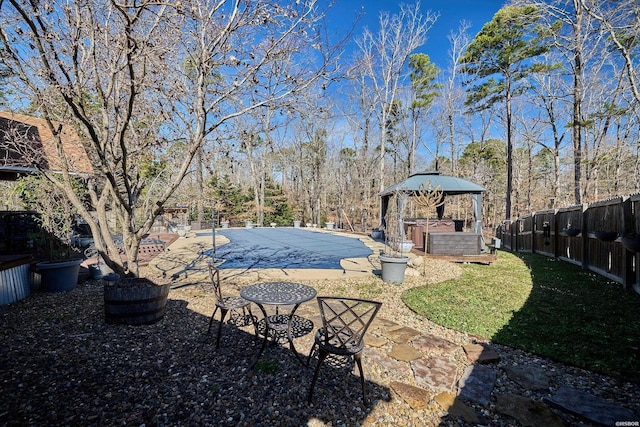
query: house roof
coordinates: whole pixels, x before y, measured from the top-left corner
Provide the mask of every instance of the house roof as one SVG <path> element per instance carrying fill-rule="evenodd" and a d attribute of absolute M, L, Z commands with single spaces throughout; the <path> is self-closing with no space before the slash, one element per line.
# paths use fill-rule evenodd
<path fill-rule="evenodd" d="M 61 164 L 53 135 L 44 119 L 11 112 L 0 112 L 0 179 L 14 179 L 20 173 L 32 172 L 42 169 L 53 171 L 61 171 Z M 63 125 L 61 131 L 61 137 L 63 148 L 69 163 L 70 172 L 81 174 L 93 174 L 93 169 L 80 138 L 73 128 L 68 125 Z"/>
<path fill-rule="evenodd" d="M 443 175 L 436 171 L 426 171 L 413 174 L 403 181 L 388 187 L 378 194 L 381 196 L 388 196 L 397 191 L 413 192 L 430 191 L 437 189 L 445 195 L 468 194 L 478 194 L 486 191 L 483 187 L 465 179 Z"/>

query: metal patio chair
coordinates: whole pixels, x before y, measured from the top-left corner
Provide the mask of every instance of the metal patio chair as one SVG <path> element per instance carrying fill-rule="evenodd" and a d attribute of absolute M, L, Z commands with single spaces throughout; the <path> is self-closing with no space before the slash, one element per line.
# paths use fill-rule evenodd
<path fill-rule="evenodd" d="M 210 280 L 213 287 L 215 302 L 215 308 L 210 319 L 207 333 L 210 332 L 216 312 L 220 309 L 221 315 L 220 322 L 218 328 L 216 342 L 216 348 L 219 348 L 219 343 L 223 324 L 226 317 L 227 313 L 231 312 L 230 317 L 228 322 L 235 324 L 237 326 L 247 326 L 249 321 L 253 323 L 257 337 L 257 329 L 256 320 L 251 311 L 250 302 L 239 296 L 224 296 L 222 290 L 220 280 L 220 270 L 210 263 L 208 266 Z"/>
<path fill-rule="evenodd" d="M 321 366 L 329 354 L 348 357 L 352 357 L 358 367 L 361 379 L 363 402 L 367 404 L 365 384 L 361 358 L 361 353 L 364 347 L 363 337 L 383 303 L 360 299 L 333 297 L 317 297 L 323 326 L 315 333 L 315 341 L 310 351 L 307 363 L 309 363 L 316 347 L 318 351 L 318 361 L 308 395 L 308 403 L 311 403 L 313 392 Z"/>

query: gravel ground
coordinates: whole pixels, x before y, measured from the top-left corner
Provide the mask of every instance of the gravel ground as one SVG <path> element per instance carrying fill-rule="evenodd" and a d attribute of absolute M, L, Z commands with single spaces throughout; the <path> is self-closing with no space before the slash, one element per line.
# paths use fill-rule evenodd
<path fill-rule="evenodd" d="M 103 295 L 101 281 L 86 281 L 70 292 L 51 294 L 38 293 L 25 300 L 0 308 L 0 425 L 15 426 L 69 425 L 132 426 L 357 426 L 453 426 L 472 425 L 446 413 L 432 398 L 424 409 L 414 410 L 392 390 L 390 383 L 394 380 L 410 381 L 364 358 L 368 394 L 372 402 L 368 407 L 362 403 L 358 377 L 347 367 L 323 368 L 315 390 L 313 405 L 305 402 L 315 363 L 305 367 L 297 361 L 288 349 L 281 346 L 268 346 L 255 370 L 249 370 L 256 347 L 251 328 L 224 325 L 220 349 L 215 349 L 214 334 L 205 334 L 214 303 L 207 286 L 190 278 L 174 282 L 164 319 L 153 325 L 136 327 L 104 324 Z M 369 296 L 368 288 L 382 292 L 371 296 L 385 303 L 378 316 L 460 344 L 472 343 L 473 337 L 441 327 L 411 312 L 399 299 L 403 290 L 425 282 L 409 277 L 403 285 L 387 285 L 374 276 L 341 280 L 299 280 L 315 287 L 320 294 Z M 554 377 L 554 386 L 570 385 L 626 405 L 639 413 L 640 392 L 637 386 L 533 356 L 522 351 L 496 346 L 501 356 L 500 366 L 541 366 Z M 554 390 L 528 390 L 500 375 L 490 405 L 469 405 L 483 425 L 516 426 L 522 424 L 496 410 L 495 396 L 516 393 L 540 401 Z M 430 283 L 460 275 L 459 267 L 448 263 L 429 264 Z M 305 357 L 311 347 L 311 330 L 302 332 L 295 344 Z M 316 302 L 308 302 L 299 309 L 300 316 L 313 317 L 317 312 Z M 587 425 L 568 415 L 559 414 L 567 425 Z M 470 362 L 459 355 L 455 360 L 461 372 Z"/>

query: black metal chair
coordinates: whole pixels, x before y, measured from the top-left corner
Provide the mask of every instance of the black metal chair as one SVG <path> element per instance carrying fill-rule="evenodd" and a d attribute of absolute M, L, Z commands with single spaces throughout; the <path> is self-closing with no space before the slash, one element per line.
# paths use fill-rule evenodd
<path fill-rule="evenodd" d="M 257 334 L 257 329 L 256 320 L 251 311 L 250 302 L 239 296 L 223 296 L 220 280 L 220 270 L 210 263 L 208 266 L 210 280 L 212 284 L 215 298 L 215 308 L 210 319 L 207 333 L 209 333 L 217 311 L 220 310 L 221 314 L 221 318 L 218 328 L 216 342 L 216 348 L 218 348 L 223 324 L 227 313 L 231 312 L 229 321 L 240 326 L 240 317 L 242 320 L 242 326 L 247 325 L 250 320 L 253 324 Z M 237 311 L 242 309 L 242 315 Z"/>
<path fill-rule="evenodd" d="M 317 297 L 319 307 L 323 325 L 316 333 L 314 342 L 309 355 L 307 363 L 309 363 L 316 347 L 318 351 L 318 363 L 315 370 L 308 396 L 308 403 L 311 403 L 314 389 L 321 366 L 329 354 L 348 357 L 352 357 L 358 367 L 361 379 L 363 402 L 367 405 L 364 377 L 361 358 L 361 353 L 364 347 L 363 337 L 383 303 L 368 300 L 348 298 L 330 297 Z"/>

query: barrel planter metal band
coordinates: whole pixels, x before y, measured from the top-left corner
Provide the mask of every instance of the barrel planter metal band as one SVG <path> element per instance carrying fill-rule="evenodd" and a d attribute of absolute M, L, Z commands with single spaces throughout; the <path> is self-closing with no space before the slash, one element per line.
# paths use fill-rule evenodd
<path fill-rule="evenodd" d="M 105 323 L 110 324 L 143 325 L 155 323 L 163 318 L 165 312 L 170 283 L 157 283 L 145 278 L 121 278 L 115 281 L 104 280 L 104 297 Z"/>

